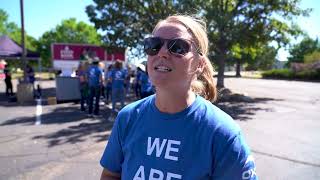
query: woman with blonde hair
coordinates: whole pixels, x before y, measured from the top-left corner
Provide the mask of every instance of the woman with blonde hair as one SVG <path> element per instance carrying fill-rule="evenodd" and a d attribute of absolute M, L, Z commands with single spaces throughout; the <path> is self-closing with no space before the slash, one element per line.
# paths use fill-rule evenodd
<path fill-rule="evenodd" d="M 156 89 L 156 94 L 131 104 L 122 109 L 117 117 L 106 148 L 100 162 L 104 168 L 101 179 L 183 179 L 197 180 L 202 179 L 226 180 L 235 179 L 256 179 L 254 162 L 249 149 L 245 142 L 239 127 L 231 117 L 215 106 L 211 102 L 215 100 L 217 95 L 213 77 L 213 68 L 207 56 L 208 50 L 208 41 L 205 23 L 196 17 L 181 15 L 173 15 L 157 23 L 151 36 L 144 40 L 144 50 L 148 57 L 148 72 L 152 83 Z"/>

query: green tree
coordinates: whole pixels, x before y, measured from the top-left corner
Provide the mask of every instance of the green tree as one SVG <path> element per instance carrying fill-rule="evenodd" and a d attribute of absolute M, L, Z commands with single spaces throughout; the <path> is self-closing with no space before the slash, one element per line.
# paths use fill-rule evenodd
<path fill-rule="evenodd" d="M 227 60 L 227 64 L 230 65 L 230 64 L 232 65 L 236 64 L 236 77 L 241 77 L 241 65 L 245 64 L 246 63 L 252 63 L 255 59 L 255 58 L 261 49 L 258 45 L 254 46 L 253 45 L 255 44 L 251 44 L 251 45 L 246 47 L 242 45 L 238 44 L 235 44 L 231 49 L 231 59 L 235 60 L 234 61 L 228 62 L 230 60 Z"/>
<path fill-rule="evenodd" d="M 272 69 L 273 66 L 276 61 L 277 49 L 274 47 L 266 45 L 260 47 L 259 52 L 258 50 L 256 57 L 255 56 L 254 60 L 250 61 L 247 62 L 247 69 L 254 70 L 268 70 Z"/>
<path fill-rule="evenodd" d="M 288 35 L 298 35 L 300 32 L 296 25 L 290 25 L 287 21 L 292 21 L 292 18 L 301 15 L 306 15 L 308 11 L 301 10 L 298 6 L 300 1 L 296 0 L 292 1 L 286 0 L 263 1 L 263 0 L 258 1 L 246 0 L 224 0 L 220 1 L 216 0 L 217 1 L 204 1 L 204 14 L 208 22 L 209 37 L 211 44 L 212 59 L 218 64 L 218 78 L 217 87 L 224 87 L 224 80 L 223 76 L 225 63 L 227 58 L 231 52 L 230 49 L 236 44 L 240 44 L 244 47 L 255 47 L 257 43 L 266 44 L 268 42 L 275 41 L 281 46 L 285 45 L 288 41 Z"/>
<path fill-rule="evenodd" d="M 191 11 L 191 6 L 186 2 L 190 2 L 189 0 L 185 0 L 182 4 L 180 1 L 140 1 L 142 0 L 134 1 L 103 0 L 94 0 L 95 5 L 91 5 L 87 6 L 86 11 L 90 19 L 90 21 L 94 23 L 96 28 L 102 30 L 104 37 L 103 41 L 108 50 L 115 47 L 130 48 L 134 48 L 129 52 L 133 56 L 140 58 L 145 56 L 142 51 L 142 46 L 143 38 L 151 33 L 157 21 L 164 18 L 168 15 L 180 12 L 186 12 Z"/>
<path fill-rule="evenodd" d="M 290 56 L 288 57 L 288 61 L 287 65 L 291 65 L 289 64 L 293 62 L 298 63 L 303 63 L 304 61 L 304 56 L 305 56 L 312 53 L 318 49 L 320 49 L 320 47 L 318 39 L 315 39 L 315 40 L 307 36 L 301 41 L 301 42 L 292 46 L 289 50 Z"/>
<path fill-rule="evenodd" d="M 21 44 L 21 28 L 20 28 L 13 22 L 8 22 L 8 15 L 4 10 L 0 9 L 0 36 L 5 35 L 9 36 L 10 38 L 16 42 L 16 43 Z M 25 36 L 26 38 L 25 42 L 26 44 L 26 48 L 30 50 L 35 51 L 37 48 L 37 41 L 34 37 L 27 35 L 27 32 Z"/>
<path fill-rule="evenodd" d="M 6 12 L 4 10 L 0 9 L 0 33 L 2 34 L 6 34 L 7 32 L 7 27 L 8 21 L 7 23 L 8 17 L 8 16 Z"/>
<path fill-rule="evenodd" d="M 320 61 L 320 47 L 319 49 L 315 51 L 310 54 L 305 55 L 304 58 L 304 63 L 313 63 L 319 61 Z"/>
<path fill-rule="evenodd" d="M 40 53 L 41 57 L 43 61 L 43 65 L 46 67 L 50 67 L 51 65 L 51 44 L 54 43 L 77 43 L 90 44 L 101 45 L 101 36 L 98 34 L 96 29 L 92 26 L 85 23 L 81 21 L 77 22 L 75 18 L 69 18 L 71 19 L 64 20 L 58 25 L 53 29 L 44 33 L 40 38 L 39 41 L 38 49 Z"/>
<path fill-rule="evenodd" d="M 258 42 L 265 44 L 272 41 L 278 42 L 279 46 L 288 43 L 288 35 L 296 35 L 300 33 L 296 26 L 289 24 L 295 16 L 306 15 L 308 11 L 298 8 L 299 0 L 273 0 L 272 2 L 261 0 L 194 0 L 140 1 L 126 1 L 106 0 L 94 0 L 95 5 L 90 5 L 85 9 L 88 15 L 97 28 L 102 30 L 106 36 L 104 42 L 115 46 L 134 47 L 140 48 L 138 43 L 142 42 L 143 37 L 150 32 L 157 21 L 171 14 L 178 13 L 197 12 L 197 15 L 205 17 L 208 27 L 207 27 L 210 43 L 210 59 L 214 62 L 218 64 L 218 78 L 217 87 L 224 87 L 224 67 L 227 60 L 231 55 L 231 50 L 234 45 L 240 44 L 244 47 L 250 47 L 250 44 L 255 44 Z"/>

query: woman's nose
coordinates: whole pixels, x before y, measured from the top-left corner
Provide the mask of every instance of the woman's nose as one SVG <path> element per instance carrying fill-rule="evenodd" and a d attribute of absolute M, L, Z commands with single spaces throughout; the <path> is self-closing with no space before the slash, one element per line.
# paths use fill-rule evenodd
<path fill-rule="evenodd" d="M 167 57 L 169 56 L 169 52 L 167 46 L 167 42 L 165 42 L 160 49 L 157 55 L 160 57 L 168 58 Z"/>

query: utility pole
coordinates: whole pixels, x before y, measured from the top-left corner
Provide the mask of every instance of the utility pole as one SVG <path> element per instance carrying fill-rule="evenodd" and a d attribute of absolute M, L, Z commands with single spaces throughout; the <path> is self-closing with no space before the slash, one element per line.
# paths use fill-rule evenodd
<path fill-rule="evenodd" d="M 26 58 L 25 42 L 24 25 L 24 15 L 23 4 L 23 0 L 20 0 L 20 4 L 21 20 L 21 38 L 22 54 L 21 59 L 23 64 L 23 68 L 24 74 L 23 82 L 27 82 L 26 65 L 27 67 Z"/>
<path fill-rule="evenodd" d="M 17 99 L 19 103 L 21 103 L 30 102 L 34 100 L 34 96 L 33 89 L 34 91 L 33 85 L 32 83 L 28 83 L 27 79 L 27 75 L 26 68 L 27 68 L 26 55 L 25 43 L 24 18 L 23 4 L 23 0 L 20 0 L 21 21 L 21 38 L 22 54 L 21 58 L 23 66 L 24 75 L 23 80 L 21 83 L 17 84 Z"/>

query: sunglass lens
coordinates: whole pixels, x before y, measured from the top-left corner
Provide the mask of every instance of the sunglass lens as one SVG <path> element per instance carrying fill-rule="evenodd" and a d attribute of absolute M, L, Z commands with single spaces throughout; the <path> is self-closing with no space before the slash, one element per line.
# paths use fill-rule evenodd
<path fill-rule="evenodd" d="M 167 45 L 170 52 L 174 54 L 184 55 L 189 52 L 190 46 L 188 42 L 182 39 L 172 39 L 174 40 L 170 40 Z"/>
<path fill-rule="evenodd" d="M 161 48 L 163 43 L 162 42 L 160 38 L 152 37 L 148 38 L 147 37 L 144 41 L 144 50 L 146 54 L 153 56 L 157 54 Z"/>

